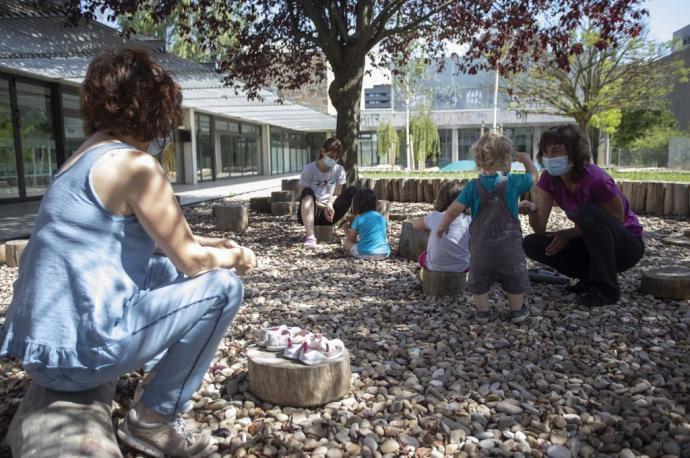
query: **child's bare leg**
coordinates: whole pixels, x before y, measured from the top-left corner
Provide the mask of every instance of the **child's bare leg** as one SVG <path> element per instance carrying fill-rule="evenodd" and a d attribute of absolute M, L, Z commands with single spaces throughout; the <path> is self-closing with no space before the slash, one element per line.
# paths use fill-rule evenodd
<path fill-rule="evenodd" d="M 490 307 L 489 301 L 489 297 L 488 293 L 484 293 L 486 294 L 477 295 L 473 295 L 473 299 L 474 303 L 479 311 L 482 312 L 489 311 Z"/>
<path fill-rule="evenodd" d="M 510 308 L 511 311 L 519 310 L 522 308 L 524 300 L 525 295 L 524 293 L 518 294 L 509 294 L 511 293 L 507 294 Z"/>
<path fill-rule="evenodd" d="M 355 242 L 347 238 L 343 240 L 343 249 L 345 253 L 346 254 L 351 256 L 352 254 L 352 247 L 354 246 Z"/>

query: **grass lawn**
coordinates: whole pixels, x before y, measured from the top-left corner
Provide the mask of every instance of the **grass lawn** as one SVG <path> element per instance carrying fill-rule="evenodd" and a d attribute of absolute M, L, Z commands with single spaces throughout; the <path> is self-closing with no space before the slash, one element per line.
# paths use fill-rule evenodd
<path fill-rule="evenodd" d="M 608 169 L 607 171 L 615 180 L 631 180 L 657 182 L 686 182 L 690 183 L 690 171 L 667 171 L 663 170 L 645 171 L 626 171 L 622 170 Z M 449 178 L 454 179 L 473 178 L 477 176 L 477 172 L 436 172 L 414 171 L 410 172 L 402 171 L 388 171 L 384 172 L 362 171 L 359 175 L 364 178 Z"/>

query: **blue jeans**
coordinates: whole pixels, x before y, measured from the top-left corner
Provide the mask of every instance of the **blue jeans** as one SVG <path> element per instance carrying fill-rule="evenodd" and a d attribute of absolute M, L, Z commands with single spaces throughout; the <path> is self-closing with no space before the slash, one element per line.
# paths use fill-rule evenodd
<path fill-rule="evenodd" d="M 179 274 L 169 258 L 154 256 L 149 263 L 144 287 L 127 308 L 127 312 L 118 326 L 125 330 L 117 343 L 122 350 L 119 361 L 113 364 L 95 369 L 87 368 L 43 368 L 28 371 L 34 382 L 46 388 L 59 391 L 83 391 L 113 380 L 130 371 L 156 363 L 152 370 L 156 375 L 147 386 L 141 401 L 147 407 L 165 416 L 170 416 L 182 411 L 185 404 L 200 385 L 206 372 L 227 329 L 240 307 L 243 296 L 243 286 L 239 278 L 229 270 L 218 269 L 190 278 Z"/>

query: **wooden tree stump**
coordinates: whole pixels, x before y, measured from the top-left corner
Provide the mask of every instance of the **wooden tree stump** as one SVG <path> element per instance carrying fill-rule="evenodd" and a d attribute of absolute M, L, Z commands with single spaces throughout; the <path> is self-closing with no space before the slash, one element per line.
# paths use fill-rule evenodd
<path fill-rule="evenodd" d="M 122 457 L 113 429 L 111 414 L 111 405 L 116 386 L 114 382 L 87 391 L 79 392 L 59 392 L 45 389 L 35 384 L 31 384 L 11 422 L 7 436 L 7 441 L 15 458 L 26 457 L 50 458 L 55 457 L 85 457 L 108 458 Z"/>
<path fill-rule="evenodd" d="M 399 201 L 399 194 L 397 184 L 397 179 L 389 179 L 388 182 L 388 200 L 393 201 Z"/>
<path fill-rule="evenodd" d="M 255 198 L 250 198 L 249 205 L 250 210 L 260 213 L 271 213 L 271 197 L 253 197 Z"/>
<path fill-rule="evenodd" d="M 647 188 L 646 193 L 645 211 L 647 214 L 658 215 L 662 215 L 664 210 L 664 187 L 663 183 L 646 183 Z"/>
<path fill-rule="evenodd" d="M 317 241 L 321 243 L 328 242 L 332 241 L 333 229 L 333 225 L 318 225 L 314 226 L 314 230 Z"/>
<path fill-rule="evenodd" d="M 271 203 L 286 202 L 293 202 L 294 198 L 294 193 L 291 191 L 275 191 L 271 193 Z"/>
<path fill-rule="evenodd" d="M 249 223 L 248 216 L 248 208 L 243 205 L 226 205 L 222 206 L 217 206 L 213 207 L 216 221 L 216 226 L 221 230 L 227 230 L 235 232 L 242 232 L 247 228 Z"/>
<path fill-rule="evenodd" d="M 675 267 L 666 267 L 662 268 L 648 270 L 643 272 L 640 289 L 643 294 L 650 294 L 658 298 L 673 299 L 690 299 L 690 269 Z"/>
<path fill-rule="evenodd" d="M 425 294 L 432 296 L 447 296 L 460 294 L 465 291 L 467 273 L 445 272 L 436 272 L 423 269 L 422 280 L 422 289 Z"/>
<path fill-rule="evenodd" d="M 681 217 L 687 217 L 689 213 L 690 209 L 690 195 L 688 189 L 688 185 L 681 183 L 673 183 L 673 215 Z"/>
<path fill-rule="evenodd" d="M 619 184 L 623 193 L 626 197 L 631 207 L 632 207 L 632 182 L 628 181 L 624 181 Z"/>
<path fill-rule="evenodd" d="M 274 216 L 282 216 L 292 214 L 294 210 L 294 204 L 291 202 L 271 202 L 271 214 Z"/>
<path fill-rule="evenodd" d="M 403 202 L 408 202 L 410 201 L 409 194 L 409 185 L 407 184 L 408 180 L 403 178 L 399 180 L 399 185 L 398 183 L 400 201 Z"/>
<path fill-rule="evenodd" d="M 385 200 L 378 200 L 377 203 L 377 212 L 381 213 L 386 219 L 387 220 L 389 220 L 389 214 L 390 202 Z"/>
<path fill-rule="evenodd" d="M 427 245 L 427 240 L 431 233 L 427 230 L 414 230 L 412 221 L 403 221 L 398 247 L 397 254 L 400 257 L 413 261 L 417 261 L 421 252 L 425 250 Z"/>
<path fill-rule="evenodd" d="M 661 241 L 664 245 L 677 246 L 688 248 L 690 248 L 690 238 L 686 237 L 675 237 L 666 237 L 661 239 Z"/>
<path fill-rule="evenodd" d="M 282 358 L 275 353 L 251 346 L 247 351 L 249 386 L 251 392 L 259 399 L 281 406 L 308 407 L 316 407 L 342 398 L 349 392 L 351 383 L 350 356 L 346 349 L 341 357 L 331 362 L 310 366 L 305 365 L 298 361 Z"/>
<path fill-rule="evenodd" d="M 446 180 L 440 178 L 436 178 L 434 179 L 433 180 L 433 202 L 437 198 L 440 192 L 440 189 L 443 184 Z"/>
<path fill-rule="evenodd" d="M 646 197 L 647 183 L 641 182 L 632 182 L 631 191 L 632 191 L 632 195 L 630 204 L 634 212 L 639 213 L 645 212 L 646 204 Z"/>
<path fill-rule="evenodd" d="M 5 243 L 0 243 L 0 265 L 5 264 L 6 262 L 6 247 Z"/>
<path fill-rule="evenodd" d="M 413 179 L 407 179 L 405 183 L 405 193 L 407 198 L 408 198 L 407 202 L 417 202 L 417 180 Z"/>
<path fill-rule="evenodd" d="M 290 191 L 296 194 L 298 189 L 299 183 L 299 179 L 283 179 L 281 183 L 281 190 L 284 191 Z"/>
<path fill-rule="evenodd" d="M 18 267 L 21 256 L 29 241 L 25 239 L 21 239 L 19 240 L 12 240 L 5 243 L 5 261 L 8 267 Z"/>

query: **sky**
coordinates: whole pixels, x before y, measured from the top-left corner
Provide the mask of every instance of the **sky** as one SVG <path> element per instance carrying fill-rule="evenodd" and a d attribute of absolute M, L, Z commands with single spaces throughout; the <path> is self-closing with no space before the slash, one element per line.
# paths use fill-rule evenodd
<path fill-rule="evenodd" d="M 650 25 L 652 38 L 662 41 L 667 41 L 671 40 L 673 32 L 690 24 L 690 0 L 647 0 L 646 7 L 650 13 Z"/>

